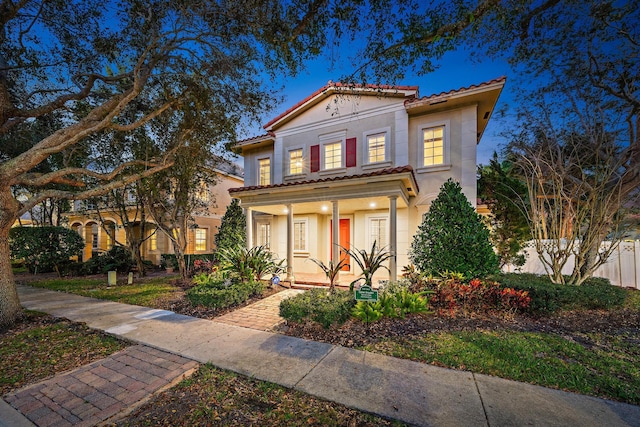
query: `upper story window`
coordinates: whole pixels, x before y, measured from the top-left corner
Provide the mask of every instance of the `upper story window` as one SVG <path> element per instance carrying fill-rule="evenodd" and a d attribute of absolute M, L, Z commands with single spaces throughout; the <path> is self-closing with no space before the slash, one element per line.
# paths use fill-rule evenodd
<path fill-rule="evenodd" d="M 423 129 L 423 167 L 433 166 L 442 165 L 445 163 L 445 143 L 444 138 L 445 130 L 445 126 L 438 126 L 434 127 Z"/>
<path fill-rule="evenodd" d="M 258 185 L 262 186 L 266 186 L 271 184 L 271 158 L 258 159 Z"/>
<path fill-rule="evenodd" d="M 289 175 L 303 174 L 303 151 L 300 147 L 300 149 L 289 150 Z"/>
<path fill-rule="evenodd" d="M 197 187 L 195 194 L 195 198 L 199 201 L 204 202 L 208 202 L 209 200 L 209 192 L 208 183 L 203 180 L 201 181 L 200 181 Z"/>
<path fill-rule="evenodd" d="M 367 136 L 367 163 L 375 163 L 382 162 L 386 160 L 386 133 L 380 133 L 376 134 Z"/>
<path fill-rule="evenodd" d="M 324 145 L 324 169 L 333 169 L 342 167 L 342 142 L 337 142 Z"/>

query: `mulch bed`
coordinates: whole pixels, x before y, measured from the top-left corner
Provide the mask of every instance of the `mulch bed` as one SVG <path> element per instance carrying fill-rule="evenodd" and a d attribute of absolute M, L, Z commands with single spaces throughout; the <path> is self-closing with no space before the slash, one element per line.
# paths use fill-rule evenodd
<path fill-rule="evenodd" d="M 640 339 L 640 312 L 622 309 L 609 311 L 592 310 L 588 311 L 568 311 L 547 316 L 506 315 L 498 313 L 483 315 L 471 313 L 443 313 L 426 315 L 414 314 L 402 319 L 392 319 L 386 318 L 371 324 L 366 324 L 354 319 L 348 320 L 345 324 L 327 329 L 316 323 L 290 324 L 281 326 L 278 332 L 292 336 L 349 347 L 360 347 L 376 343 L 391 338 L 401 337 L 406 338 L 418 337 L 430 333 L 461 331 L 492 330 L 509 330 L 523 332 L 540 332 L 557 334 L 583 342 L 585 333 L 600 333 L 610 335 L 629 335 L 631 340 Z"/>

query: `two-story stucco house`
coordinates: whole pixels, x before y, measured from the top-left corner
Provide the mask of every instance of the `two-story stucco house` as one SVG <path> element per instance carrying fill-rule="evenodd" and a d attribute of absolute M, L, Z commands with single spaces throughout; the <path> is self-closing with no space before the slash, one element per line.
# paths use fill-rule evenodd
<path fill-rule="evenodd" d="M 504 77 L 476 85 L 420 98 L 417 86 L 347 86 L 330 82 L 265 125 L 266 135 L 237 142 L 237 150 L 244 158 L 245 176 L 244 187 L 230 189 L 231 196 L 240 200 L 247 216 L 247 242 L 249 246 L 265 245 L 287 261 L 290 276 L 299 273 L 319 273 L 320 269 L 308 258 L 337 262 L 341 256 L 339 246 L 369 250 L 375 241 L 393 254 L 389 264 L 393 281 L 403 266 L 409 263 L 408 253 L 415 232 L 442 184 L 450 177 L 459 182 L 471 205 L 476 205 L 476 150 L 505 82 Z M 354 274 L 360 274 L 355 263 L 349 262 L 345 269 Z"/>
<path fill-rule="evenodd" d="M 214 238 L 220 226 L 222 218 L 232 200 L 228 190 L 242 184 L 242 169 L 237 165 L 225 162 L 218 165 L 215 170 L 216 182 L 198 189 L 196 196 L 207 205 L 206 211 L 194 213 L 193 219 L 196 226 L 191 229 L 187 237 L 186 254 L 209 254 L 215 249 Z M 117 243 L 126 244 L 127 238 L 123 223 L 124 213 L 101 207 L 101 216 L 97 215 L 96 206 L 85 201 L 75 201 L 70 212 L 64 214 L 69 227 L 77 231 L 85 240 L 82 260 L 86 261 L 96 254 L 110 249 Z M 148 214 L 143 215 L 143 208 L 135 201 L 135 194 L 130 194 L 127 201 L 126 214 L 129 222 L 134 225 L 134 232 L 138 235 L 143 232 L 147 238 L 141 249 L 142 258 L 158 265 L 161 261 L 161 254 L 173 254 L 173 247 L 169 238 L 157 228 L 153 220 Z"/>

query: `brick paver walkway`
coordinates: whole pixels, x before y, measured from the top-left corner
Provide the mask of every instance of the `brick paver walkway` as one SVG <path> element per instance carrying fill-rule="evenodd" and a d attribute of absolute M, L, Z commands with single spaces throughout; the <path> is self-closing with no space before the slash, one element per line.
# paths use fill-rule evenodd
<path fill-rule="evenodd" d="M 294 289 L 287 289 L 250 305 L 215 318 L 215 321 L 264 331 L 271 331 L 276 326 L 285 320 L 279 316 L 279 306 L 281 301 L 305 291 Z"/>
<path fill-rule="evenodd" d="M 58 426 L 94 426 L 128 409 L 134 408 L 145 401 L 155 393 L 171 386 L 192 373 L 199 366 L 196 361 L 142 345 L 134 345 L 101 360 L 30 386 L 4 396 L 4 400 L 10 404 L 39 427 Z"/>

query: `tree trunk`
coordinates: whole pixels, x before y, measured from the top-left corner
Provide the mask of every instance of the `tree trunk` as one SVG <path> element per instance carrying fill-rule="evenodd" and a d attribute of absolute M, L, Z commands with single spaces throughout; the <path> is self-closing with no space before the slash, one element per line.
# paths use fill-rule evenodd
<path fill-rule="evenodd" d="M 141 253 L 141 245 L 139 241 L 132 242 L 131 250 L 133 251 L 133 257 L 136 263 L 138 273 L 138 277 L 141 278 L 146 275 L 145 265 Z"/>
<path fill-rule="evenodd" d="M 184 255 L 185 251 L 183 246 L 175 239 L 172 239 L 174 253 L 176 257 L 179 269 L 180 275 L 183 281 L 188 279 L 187 268 L 185 259 Z"/>
<path fill-rule="evenodd" d="M 15 323 L 22 310 L 15 285 L 15 281 L 11 266 L 9 243 L 9 231 L 14 222 L 17 218 L 18 205 L 13 197 L 9 186 L 2 186 L 0 189 L 0 330 L 8 327 Z"/>

